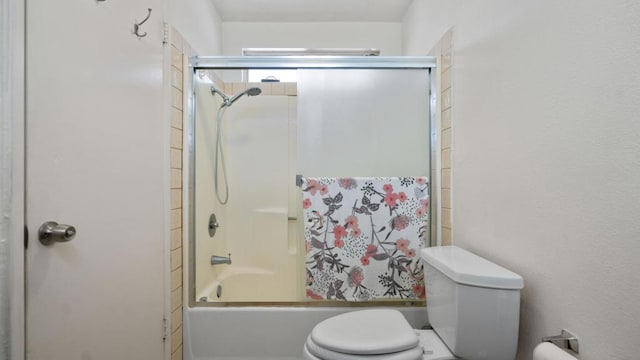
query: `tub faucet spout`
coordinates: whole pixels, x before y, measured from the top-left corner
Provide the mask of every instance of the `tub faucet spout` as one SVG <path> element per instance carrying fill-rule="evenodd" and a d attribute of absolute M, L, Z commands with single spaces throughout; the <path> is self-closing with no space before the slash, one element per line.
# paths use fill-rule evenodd
<path fill-rule="evenodd" d="M 226 264 L 231 264 L 231 254 L 228 254 L 228 257 L 213 255 L 211 258 L 211 265 Z"/>

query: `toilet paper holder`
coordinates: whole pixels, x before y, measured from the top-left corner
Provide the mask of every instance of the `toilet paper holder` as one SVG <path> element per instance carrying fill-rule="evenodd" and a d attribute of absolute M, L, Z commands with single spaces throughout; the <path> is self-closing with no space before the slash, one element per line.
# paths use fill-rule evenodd
<path fill-rule="evenodd" d="M 543 337 L 541 342 L 548 342 L 552 343 L 562 349 L 566 350 L 570 350 L 577 354 L 579 353 L 579 346 L 578 337 L 573 334 L 566 329 L 562 329 L 561 334 L 552 336 Z"/>

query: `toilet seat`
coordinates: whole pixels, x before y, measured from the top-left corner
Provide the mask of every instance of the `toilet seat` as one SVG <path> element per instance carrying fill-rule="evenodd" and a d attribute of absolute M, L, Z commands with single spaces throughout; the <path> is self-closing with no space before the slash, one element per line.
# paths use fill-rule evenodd
<path fill-rule="evenodd" d="M 347 313 L 327 319 L 316 325 L 308 337 L 304 347 L 304 358 L 312 360 L 361 360 L 365 359 L 386 360 L 439 360 L 456 359 L 433 330 L 414 330 L 399 311 L 388 309 L 374 309 Z"/>
<path fill-rule="evenodd" d="M 313 329 L 310 335 L 312 342 L 321 348 L 340 353 L 356 355 L 375 355 L 393 353 L 411 349 L 418 346 L 418 338 L 410 325 L 399 311 L 390 309 L 371 309 L 351 312 L 329 318 L 317 324 Z"/>
<path fill-rule="evenodd" d="M 308 354 L 314 355 L 310 359 L 331 360 L 361 360 L 365 359 L 386 360 L 423 360 L 423 349 L 419 346 L 414 347 L 414 348 L 398 352 L 379 354 L 370 354 L 364 355 L 350 354 L 337 352 L 323 348 L 314 343 L 310 335 L 305 344 L 304 351 Z"/>

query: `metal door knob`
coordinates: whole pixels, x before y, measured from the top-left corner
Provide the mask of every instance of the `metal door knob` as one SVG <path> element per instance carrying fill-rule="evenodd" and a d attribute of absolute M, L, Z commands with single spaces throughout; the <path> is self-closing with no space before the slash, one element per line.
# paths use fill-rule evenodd
<path fill-rule="evenodd" d="M 70 241 L 75 238 L 76 232 L 75 227 L 69 225 L 59 224 L 56 222 L 51 221 L 43 223 L 39 229 L 39 239 L 42 244 L 47 246 L 57 242 L 66 242 Z"/>

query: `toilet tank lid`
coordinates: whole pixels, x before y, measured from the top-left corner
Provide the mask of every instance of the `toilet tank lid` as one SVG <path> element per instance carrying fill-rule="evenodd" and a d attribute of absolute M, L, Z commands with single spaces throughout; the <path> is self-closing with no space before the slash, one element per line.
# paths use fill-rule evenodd
<path fill-rule="evenodd" d="M 490 288 L 518 290 L 524 288 L 524 282 L 522 277 L 517 274 L 461 248 L 454 246 L 442 246 L 426 248 L 421 250 L 421 259 L 426 262 L 450 278 L 457 283 L 474 286 Z"/>

